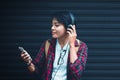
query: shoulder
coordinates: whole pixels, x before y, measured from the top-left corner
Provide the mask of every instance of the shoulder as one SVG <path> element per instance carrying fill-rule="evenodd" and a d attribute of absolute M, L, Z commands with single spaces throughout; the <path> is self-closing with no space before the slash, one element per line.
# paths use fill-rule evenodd
<path fill-rule="evenodd" d="M 56 43 L 56 39 L 55 38 L 51 38 L 44 41 L 46 42 L 44 43 L 48 42 L 46 43 L 50 43 L 50 45 L 52 45 Z"/>

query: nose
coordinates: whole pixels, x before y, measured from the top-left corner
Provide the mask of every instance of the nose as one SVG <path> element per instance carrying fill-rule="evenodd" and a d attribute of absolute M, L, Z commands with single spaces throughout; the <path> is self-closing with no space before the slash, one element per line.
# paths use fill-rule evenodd
<path fill-rule="evenodd" d="M 52 24 L 51 30 L 54 30 L 55 28 L 54 24 L 53 26 Z"/>

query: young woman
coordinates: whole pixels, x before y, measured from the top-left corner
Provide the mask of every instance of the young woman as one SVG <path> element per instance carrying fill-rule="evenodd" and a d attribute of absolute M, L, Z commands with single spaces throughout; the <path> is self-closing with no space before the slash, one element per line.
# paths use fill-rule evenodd
<path fill-rule="evenodd" d="M 22 59 L 26 62 L 27 62 L 29 71 L 35 74 L 39 74 L 38 75 L 40 78 L 40 80 L 80 80 L 81 78 L 82 73 L 85 67 L 86 62 L 87 58 L 87 50 L 88 50 L 87 46 L 84 42 L 77 39 L 76 27 L 75 18 L 72 13 L 65 11 L 60 11 L 62 12 L 57 12 L 53 15 L 52 22 L 51 30 L 52 34 L 52 39 L 47 40 L 47 41 L 50 45 L 49 44 L 47 54 L 45 53 L 46 47 L 45 47 L 47 43 L 46 42 L 46 41 L 43 43 L 40 49 L 40 52 L 39 52 L 34 60 L 32 60 L 30 55 L 24 50 L 21 54 Z"/>

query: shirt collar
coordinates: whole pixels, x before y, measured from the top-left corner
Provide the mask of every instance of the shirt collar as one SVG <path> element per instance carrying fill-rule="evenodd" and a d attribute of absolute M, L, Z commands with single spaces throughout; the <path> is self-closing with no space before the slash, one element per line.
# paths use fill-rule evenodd
<path fill-rule="evenodd" d="M 64 50 L 67 48 L 68 42 L 65 44 L 63 48 L 62 49 L 59 43 L 57 38 L 56 42 L 56 46 L 57 45 L 59 50 L 63 49 Z"/>
<path fill-rule="evenodd" d="M 57 41 L 56 40 L 58 39 L 52 38 L 52 40 L 49 40 L 51 44 L 51 45 L 55 46 Z M 80 45 L 76 39 L 75 42 L 75 47 L 78 47 Z"/>

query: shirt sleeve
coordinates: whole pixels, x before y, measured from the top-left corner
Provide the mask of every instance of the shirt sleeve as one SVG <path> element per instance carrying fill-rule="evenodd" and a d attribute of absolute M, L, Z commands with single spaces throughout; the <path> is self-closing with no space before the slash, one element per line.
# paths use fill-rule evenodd
<path fill-rule="evenodd" d="M 77 53 L 78 58 L 74 63 L 70 63 L 70 69 L 72 73 L 77 80 L 79 80 L 85 67 L 86 62 L 87 58 L 88 47 L 87 46 L 85 43 L 82 43 L 79 48 L 78 52 Z"/>

